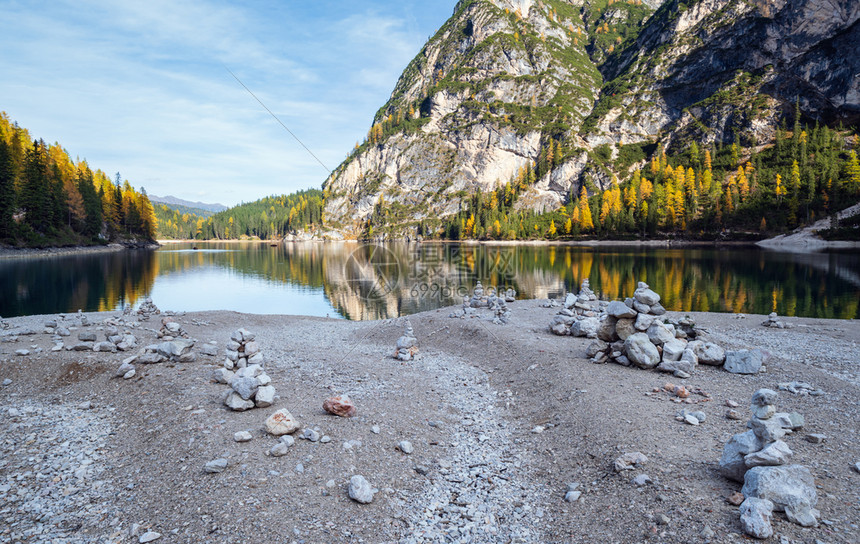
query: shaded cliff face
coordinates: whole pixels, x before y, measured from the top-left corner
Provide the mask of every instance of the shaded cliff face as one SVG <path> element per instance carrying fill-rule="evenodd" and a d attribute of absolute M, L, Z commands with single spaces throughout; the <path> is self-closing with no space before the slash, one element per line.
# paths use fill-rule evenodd
<path fill-rule="evenodd" d="M 804 114 L 829 122 L 856 122 L 859 114 L 858 56 L 846 53 L 857 49 L 860 3 L 853 0 L 668 0 L 471 0 L 458 3 L 453 15 L 405 69 L 389 100 L 378 112 L 366 142 L 356 149 L 326 183 L 326 218 L 330 225 L 348 235 L 357 235 L 375 210 L 385 209 L 392 234 L 409 234 L 417 224 L 456 213 L 469 195 L 503 185 L 554 148 L 554 158 L 519 198 L 518 207 L 546 211 L 560 206 L 586 181 L 601 189 L 627 173 L 615 165 L 619 145 L 660 141 L 681 147 L 688 141 L 732 140 L 737 133 L 747 140 L 767 141 L 785 109 L 793 109 L 797 99 Z"/>

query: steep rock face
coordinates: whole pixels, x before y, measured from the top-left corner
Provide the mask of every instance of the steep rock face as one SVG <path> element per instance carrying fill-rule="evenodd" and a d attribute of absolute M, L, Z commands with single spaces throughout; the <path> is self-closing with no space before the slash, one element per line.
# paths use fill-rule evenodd
<path fill-rule="evenodd" d="M 560 206 L 585 183 L 600 190 L 628 173 L 613 164 L 621 145 L 659 142 L 680 148 L 690 141 L 770 140 L 784 113 L 798 103 L 805 116 L 828 122 L 860 122 L 860 56 L 855 55 L 860 38 L 860 3 L 855 0 L 532 0 L 471 0 L 458 2 L 453 15 L 406 68 L 386 105 L 378 111 L 367 141 L 356 149 L 325 184 L 328 224 L 350 236 L 359 235 L 372 215 L 384 209 L 393 232 L 410 233 L 419 221 L 434 221 L 457 212 L 472 193 L 494 189 L 512 180 L 524 166 L 534 166 L 551 142 L 562 143 L 554 160 L 518 198 L 516 209 L 552 210 Z"/>

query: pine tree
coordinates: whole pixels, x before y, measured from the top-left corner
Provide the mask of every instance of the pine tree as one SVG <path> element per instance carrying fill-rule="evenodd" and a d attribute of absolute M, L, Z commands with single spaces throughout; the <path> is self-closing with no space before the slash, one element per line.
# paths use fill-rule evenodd
<path fill-rule="evenodd" d="M 31 149 L 27 151 L 21 195 L 21 205 L 25 212 L 25 220 L 35 231 L 44 233 L 52 223 L 53 209 L 51 199 L 52 192 L 47 173 L 45 146 L 43 141 L 34 141 Z"/>
<path fill-rule="evenodd" d="M 594 229 L 594 225 L 591 211 L 588 200 L 588 196 L 586 188 L 583 185 L 580 195 L 580 205 L 581 229 L 585 231 Z"/>
<path fill-rule="evenodd" d="M 12 237 L 15 232 L 13 216 L 15 208 L 14 167 L 12 160 L 12 156 L 8 145 L 0 133 L 0 239 L 7 239 Z"/>

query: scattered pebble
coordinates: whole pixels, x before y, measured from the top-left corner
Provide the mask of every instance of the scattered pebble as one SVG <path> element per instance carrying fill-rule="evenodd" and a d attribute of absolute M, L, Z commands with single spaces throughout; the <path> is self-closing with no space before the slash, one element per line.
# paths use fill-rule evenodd
<path fill-rule="evenodd" d="M 226 468 L 228 464 L 227 460 L 223 458 L 219 458 L 208 462 L 204 465 L 204 469 L 203 469 L 205 473 L 218 473 L 223 472 Z"/>

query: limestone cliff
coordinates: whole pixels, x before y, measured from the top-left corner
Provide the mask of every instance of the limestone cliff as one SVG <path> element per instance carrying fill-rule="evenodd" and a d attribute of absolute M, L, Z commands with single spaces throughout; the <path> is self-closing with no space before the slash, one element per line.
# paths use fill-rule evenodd
<path fill-rule="evenodd" d="M 796 100 L 806 116 L 828 122 L 856 122 L 860 113 L 860 92 L 857 75 L 860 62 L 856 54 L 860 3 L 853 0 L 649 0 L 471 0 L 458 2 L 453 15 L 404 70 L 388 102 L 378 111 L 367 140 L 344 161 L 325 184 L 327 223 L 348 235 L 358 235 L 373 212 L 384 207 L 390 233 L 410 234 L 418 222 L 432 222 L 460 210 L 464 197 L 505 184 L 525 166 L 541 162 L 540 174 L 516 204 L 538 210 L 557 208 L 586 181 L 602 189 L 631 165 L 616 160 L 623 145 L 657 142 L 679 146 L 693 138 L 702 141 L 745 139 L 767 140 L 787 108 L 793 109 Z"/>

